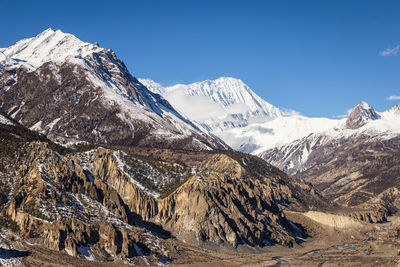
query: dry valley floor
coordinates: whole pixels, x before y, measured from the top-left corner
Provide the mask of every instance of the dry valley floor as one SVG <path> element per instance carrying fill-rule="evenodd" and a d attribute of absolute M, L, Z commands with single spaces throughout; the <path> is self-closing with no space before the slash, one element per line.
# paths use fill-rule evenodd
<path fill-rule="evenodd" d="M 263 249 L 258 249 L 241 246 L 236 251 L 222 248 L 190 246 L 175 240 L 179 253 L 171 266 L 198 266 L 202 267 L 221 266 L 400 266 L 400 240 L 397 234 L 400 219 L 397 215 L 389 217 L 387 222 L 375 224 L 360 223 L 356 221 L 346 221 L 354 224 L 343 224 L 343 220 L 336 216 L 332 222 L 337 223 L 334 228 L 319 220 L 321 213 L 312 216 L 300 213 L 288 212 L 287 216 L 297 223 L 301 223 L 312 236 L 304 240 L 304 242 L 292 248 L 277 246 L 267 247 Z M 0 236 L 0 266 L 64 266 L 126 266 L 128 265 L 109 262 L 93 262 L 83 258 L 74 257 L 38 246 L 30 244 L 28 240 L 23 240 L 7 231 L 3 231 Z"/>

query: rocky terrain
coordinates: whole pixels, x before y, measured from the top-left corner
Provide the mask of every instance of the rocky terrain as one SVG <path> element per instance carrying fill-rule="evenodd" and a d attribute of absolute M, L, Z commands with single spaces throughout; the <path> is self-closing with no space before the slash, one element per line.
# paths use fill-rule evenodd
<path fill-rule="evenodd" d="M 400 106 L 397 105 L 383 112 L 378 112 L 363 100 L 357 105 L 342 119 L 310 118 L 291 112 L 285 112 L 259 98 L 252 90 L 239 79 L 223 77 L 218 79 L 189 84 L 181 84 L 165 87 L 149 79 L 140 79 L 151 91 L 159 93 L 168 99 L 175 106 L 179 107 L 186 116 L 211 131 L 229 144 L 232 148 L 257 155 L 291 175 L 301 178 L 314 185 L 327 200 L 338 204 L 363 209 L 386 209 L 389 213 L 397 211 L 398 203 L 393 201 L 397 196 L 399 174 L 398 170 L 400 127 Z M 210 112 L 201 112 L 204 104 Z M 379 202 L 374 198 L 384 196 Z M 369 204 L 370 208 L 364 206 Z"/>
<path fill-rule="evenodd" d="M 284 210 L 307 211 L 310 206 L 324 208 L 326 204 L 310 186 L 301 181 L 291 181 L 287 175 L 257 157 L 230 151 L 211 151 L 207 152 L 146 148 L 107 148 L 85 145 L 67 148 L 55 144 L 44 136 L 31 131 L 6 116 L 7 124 L 0 124 L 1 136 L 2 157 L 1 225 L 4 230 L 11 229 L 21 238 L 28 240 L 33 245 L 92 260 L 131 264 L 166 263 L 180 256 L 175 242 L 201 246 L 236 248 L 246 245 L 260 247 L 277 244 L 293 246 L 307 236 L 304 229 L 287 219 Z"/>

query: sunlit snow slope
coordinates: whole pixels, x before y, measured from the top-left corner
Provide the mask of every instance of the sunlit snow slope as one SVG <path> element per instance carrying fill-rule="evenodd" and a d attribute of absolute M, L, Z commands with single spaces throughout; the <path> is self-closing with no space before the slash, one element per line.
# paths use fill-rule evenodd
<path fill-rule="evenodd" d="M 159 84 L 149 79 L 138 79 L 152 91 L 161 94 L 175 107 L 193 121 L 198 123 L 222 139 L 233 148 L 241 151 L 256 154 L 270 148 L 288 143 L 311 133 L 323 131 L 336 126 L 341 121 L 324 118 L 309 118 L 292 111 L 283 111 L 260 98 L 245 84 L 239 79 L 223 77 L 215 80 L 209 80 L 186 85 L 180 84 L 168 87 L 163 87 Z"/>
<path fill-rule="evenodd" d="M 366 103 L 362 101 L 354 109 L 348 118 L 341 119 L 319 118 L 310 118 L 291 111 L 285 112 L 263 100 L 239 79 L 222 77 L 222 78 L 189 84 L 178 84 L 167 88 L 149 79 L 138 79 L 152 91 L 161 94 L 175 107 L 193 121 L 201 125 L 222 139 L 233 148 L 248 153 L 258 154 L 264 151 L 287 145 L 291 146 L 293 142 L 301 140 L 311 135 L 316 136 L 322 135 L 331 138 L 338 136 L 347 136 L 363 132 L 376 132 L 397 134 L 396 114 L 400 112 L 397 108 L 381 113 L 376 112 Z M 302 157 L 304 161 L 309 152 L 305 150 Z"/>

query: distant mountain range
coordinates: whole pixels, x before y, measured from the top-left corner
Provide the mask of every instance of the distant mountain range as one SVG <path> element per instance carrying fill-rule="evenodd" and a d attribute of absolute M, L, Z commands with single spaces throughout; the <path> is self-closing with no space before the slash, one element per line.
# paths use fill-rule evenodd
<path fill-rule="evenodd" d="M 369 105 L 362 101 L 350 112 L 348 117 L 341 120 L 337 120 L 334 126 L 323 131 L 317 131 L 289 143 L 273 148 L 261 153 L 261 157 L 292 174 L 310 168 L 306 163 L 314 150 L 328 143 L 355 139 L 363 136 L 367 137 L 365 141 L 369 142 L 386 140 L 400 135 L 400 118 L 399 114 L 400 106 L 399 104 L 384 112 L 377 112 Z"/>
<path fill-rule="evenodd" d="M 223 77 L 215 80 L 209 80 L 186 85 L 182 84 L 167 87 L 163 87 L 159 84 L 149 79 L 138 79 L 151 90 L 163 96 L 175 107 L 192 120 L 218 136 L 234 149 L 247 153 L 258 154 L 270 149 L 280 147 L 301 139 L 311 134 L 329 132 L 333 135 L 342 133 L 346 134 L 352 129 L 357 129 L 365 124 L 369 124 L 360 130 L 363 131 L 370 128 L 383 132 L 388 131 L 396 135 L 400 130 L 394 125 L 398 118 L 387 114 L 394 114 L 397 107 L 393 107 L 392 111 L 385 112 L 382 118 L 367 103 L 362 102 L 357 106 L 348 119 L 312 118 L 300 115 L 293 111 L 284 111 L 263 100 L 239 79 Z M 374 120 L 378 121 L 373 123 L 367 123 Z"/>

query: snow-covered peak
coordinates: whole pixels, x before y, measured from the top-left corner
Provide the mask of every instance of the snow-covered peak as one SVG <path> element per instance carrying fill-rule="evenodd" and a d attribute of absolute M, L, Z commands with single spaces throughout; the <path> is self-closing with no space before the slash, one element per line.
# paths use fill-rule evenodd
<path fill-rule="evenodd" d="M 94 52 L 98 52 L 104 49 L 97 45 L 84 42 L 80 40 L 71 34 L 65 33 L 59 30 L 55 31 L 49 28 L 41 33 L 34 37 L 20 40 L 15 44 L 7 48 L 0 48 L 0 61 L 6 61 L 6 65 L 14 64 L 23 65 L 30 69 L 35 69 L 47 62 L 64 62 L 69 57 L 76 57 L 83 58 Z"/>
<path fill-rule="evenodd" d="M 350 129 L 355 129 L 359 128 L 365 124 L 369 121 L 376 120 L 380 118 L 380 114 L 379 116 L 375 111 L 372 106 L 371 106 L 367 103 L 363 101 L 361 101 L 350 113 L 346 122 L 346 127 Z"/>
<path fill-rule="evenodd" d="M 360 101 L 360 102 L 356 107 L 366 110 L 370 109 L 373 107 L 371 106 L 367 103 L 364 101 Z"/>
<path fill-rule="evenodd" d="M 386 111 L 382 113 L 382 116 L 391 116 L 400 117 L 400 104 L 398 104 L 394 106 Z"/>
<path fill-rule="evenodd" d="M 158 83 L 150 79 L 146 78 L 140 78 L 139 81 L 144 85 L 151 91 L 154 93 L 161 94 L 161 95 L 165 93 L 165 88 Z"/>
<path fill-rule="evenodd" d="M 48 29 L 34 37 L 24 39 L 9 47 L 0 49 L 0 69 L 5 68 L 11 70 L 22 68 L 27 69 L 31 76 L 25 76 L 27 71 L 8 71 L 4 75 L 0 75 L 0 85 L 7 84 L 2 91 L 7 93 L 2 109 L 12 112 L 12 118 L 31 129 L 47 135 L 57 141 L 68 144 L 79 142 L 84 142 L 113 144 L 122 142 L 127 145 L 137 145 L 141 142 L 146 145 L 169 147 L 185 146 L 185 149 L 199 149 L 226 148 L 224 142 L 209 134 L 176 111 L 163 97 L 150 91 L 137 80 L 129 71 L 124 63 L 112 50 L 101 48 L 97 43 L 93 44 L 81 41 L 73 35 L 57 30 Z M 35 83 L 35 88 L 29 96 L 34 98 L 41 97 L 40 101 L 25 101 L 27 96 L 21 89 L 26 87 L 33 79 Z M 46 103 L 49 107 L 57 107 L 57 113 L 54 108 L 47 113 L 38 103 Z M 80 121 L 85 119 L 97 122 L 90 125 L 91 131 L 87 129 L 87 124 Z M 35 113 L 33 117 L 28 116 L 21 108 L 30 112 Z M 14 94 L 22 96 L 17 100 L 12 97 Z M 78 125 L 71 134 L 71 125 Z M 70 102 L 72 94 L 74 100 Z M 60 113 L 58 106 L 62 106 Z M 36 77 L 27 79 L 24 77 Z M 65 114 L 69 114 L 67 120 Z"/>
<path fill-rule="evenodd" d="M 185 90 L 187 95 L 196 96 L 206 96 L 211 98 L 214 102 L 226 107 L 236 104 L 245 104 L 250 111 L 259 111 L 270 117 L 277 117 L 282 115 L 281 111 L 277 108 L 266 102 L 258 96 L 240 79 L 229 77 L 222 77 L 215 80 L 208 80 L 201 82 L 197 82 L 187 85 L 179 84 L 166 88 L 170 92 L 176 90 Z"/>
<path fill-rule="evenodd" d="M 242 80 L 229 77 L 222 77 L 215 80 L 209 80 L 187 84 L 179 84 L 167 87 L 163 87 L 159 84 L 149 79 L 139 79 L 142 84 L 152 91 L 162 95 L 175 107 L 181 112 L 187 115 L 187 117 L 195 121 L 207 129 L 211 131 L 234 127 L 243 127 L 252 123 L 259 122 L 263 122 L 286 115 L 281 110 L 265 101 L 255 94 Z"/>
<path fill-rule="evenodd" d="M 367 121 L 370 120 L 374 120 L 379 118 L 379 115 L 375 112 L 373 107 L 364 101 L 360 101 L 360 103 L 354 108 L 352 112 L 359 111 L 362 118 L 363 119 Z"/>

